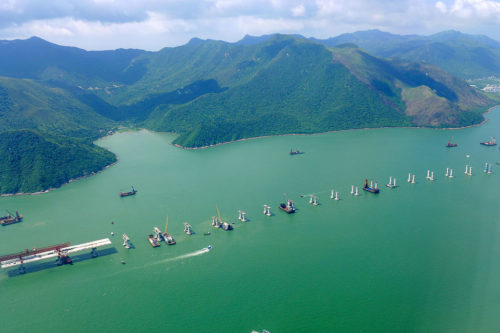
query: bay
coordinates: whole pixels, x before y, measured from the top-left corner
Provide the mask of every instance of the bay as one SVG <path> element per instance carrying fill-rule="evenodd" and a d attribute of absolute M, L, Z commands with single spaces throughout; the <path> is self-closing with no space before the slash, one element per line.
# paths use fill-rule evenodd
<path fill-rule="evenodd" d="M 25 217 L 22 223 L 0 228 L 0 254 L 69 241 L 74 244 L 110 237 L 117 252 L 62 267 L 27 266 L 27 273 L 21 276 L 5 270 L 0 273 L 1 332 L 37 331 L 106 332 L 131 332 L 159 329 L 181 332 L 244 332 L 267 329 L 272 332 L 349 331 L 390 332 L 495 331 L 499 325 L 500 265 L 500 182 L 499 173 L 500 152 L 498 148 L 478 145 L 499 133 L 500 111 L 498 107 L 487 115 L 489 121 L 484 125 L 458 130 L 392 128 L 338 132 L 307 136 L 284 136 L 245 141 L 199 150 L 184 150 L 171 146 L 174 135 L 147 131 L 125 132 L 101 139 L 98 143 L 119 155 L 119 163 L 96 175 L 40 195 L 0 198 L 0 212 L 18 209 Z M 155 225 L 163 229 L 169 215 L 169 230 L 178 244 L 153 249 L 145 239 Z M 349 194 L 352 185 L 362 187 L 365 178 L 377 180 L 381 189 L 379 196 L 364 192 L 357 198 Z M 233 232 L 225 232 L 210 226 L 210 217 L 216 214 L 217 205 L 223 217 L 235 223 Z M 297 214 L 287 215 L 276 208 L 286 196 L 295 201 L 298 208 Z M 122 247 L 121 233 L 127 233 L 136 247 L 130 251 Z M 118 192 L 128 190 L 132 184 L 139 191 L 134 197 L 120 198 Z M 244 224 L 237 220 L 238 209 L 245 210 L 250 221 Z M 183 233 L 183 222 L 190 222 L 196 234 L 189 236 Z M 397 177 L 399 188 L 385 188 L 390 176 Z M 312 206 L 307 202 L 311 193 L 318 195 L 320 206 Z M 493 175 L 482 173 L 485 161 L 493 164 Z M 263 204 L 270 204 L 274 217 L 262 215 Z M 341 200 L 335 201 L 329 198 L 332 187 L 339 192 Z M 409 172 L 416 173 L 417 184 L 406 183 Z M 428 169 L 435 172 L 435 182 L 424 180 Z M 449 149 L 444 147 L 449 138 L 457 142 L 459 147 Z M 465 164 L 472 165 L 473 177 L 464 175 Z M 454 169 L 454 179 L 443 176 L 447 167 Z M 290 148 L 303 150 L 306 154 L 289 156 Z M 210 244 L 214 248 L 209 252 L 199 251 Z"/>

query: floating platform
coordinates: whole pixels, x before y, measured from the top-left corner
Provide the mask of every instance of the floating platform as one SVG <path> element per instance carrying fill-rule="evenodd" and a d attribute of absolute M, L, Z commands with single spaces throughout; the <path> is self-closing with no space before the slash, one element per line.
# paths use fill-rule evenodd
<path fill-rule="evenodd" d="M 2 268 L 9 268 L 29 263 L 47 259 L 59 257 L 62 252 L 66 255 L 90 249 L 92 249 L 93 254 L 98 247 L 110 245 L 112 244 L 109 238 L 103 239 L 81 244 L 59 248 L 54 248 L 49 250 L 43 251 L 45 249 L 41 249 L 41 251 L 29 251 L 26 253 L 19 253 L 19 257 L 4 260 L 0 262 Z"/>

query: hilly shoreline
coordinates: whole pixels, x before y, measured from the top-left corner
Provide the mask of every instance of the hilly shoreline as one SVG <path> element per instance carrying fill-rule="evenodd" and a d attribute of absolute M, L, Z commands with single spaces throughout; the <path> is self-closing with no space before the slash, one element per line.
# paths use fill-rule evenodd
<path fill-rule="evenodd" d="M 500 99 L 471 87 L 463 80 L 431 64 L 400 58 L 396 59 L 374 56 L 351 42 L 357 40 L 350 35 L 336 40 L 314 40 L 295 35 L 274 34 L 246 42 L 229 43 L 221 41 L 194 39 L 180 47 L 168 47 L 156 52 L 136 50 L 90 51 L 56 45 L 37 38 L 0 42 L 0 75 L 0 135 L 4 141 L 0 146 L 0 154 L 7 157 L 0 161 L 0 193 L 40 193 L 100 171 L 118 161 L 114 154 L 94 145 L 93 141 L 122 126 L 179 134 L 171 144 L 184 149 L 201 149 L 229 143 L 279 135 L 307 135 L 357 129 L 386 128 L 462 128 L 483 123 L 485 119 L 482 114 Z M 457 33 L 440 35 L 440 39 L 453 46 Z M 459 40 L 475 40 L 475 36 L 460 34 Z"/>

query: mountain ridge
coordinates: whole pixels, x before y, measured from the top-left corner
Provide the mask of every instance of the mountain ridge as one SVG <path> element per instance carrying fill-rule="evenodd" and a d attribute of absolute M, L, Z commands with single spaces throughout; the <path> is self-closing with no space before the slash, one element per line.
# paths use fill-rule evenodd
<path fill-rule="evenodd" d="M 464 81 L 429 63 L 415 62 L 398 57 L 386 58 L 372 54 L 347 40 L 335 46 L 328 46 L 323 42 L 296 35 L 272 34 L 259 37 L 247 36 L 235 43 L 213 40 L 194 39 L 182 46 L 164 48 L 156 52 L 136 50 L 90 51 L 57 45 L 35 38 L 28 42 L 43 48 L 29 50 L 26 43 L 18 42 L 24 55 L 17 58 L 19 71 L 9 78 L 10 63 L 14 62 L 12 43 L 7 47 L 0 40 L 0 57 L 8 57 L 1 51 L 11 48 L 9 61 L 0 64 L 0 135 L 5 141 L 11 136 L 19 139 L 10 142 L 20 154 L 13 156 L 6 145 L 0 145 L 0 154 L 11 157 L 9 163 L 2 166 L 9 174 L 0 176 L 0 191 L 36 191 L 60 185 L 67 180 L 88 174 L 114 162 L 117 157 L 93 145 L 92 141 L 119 126 L 141 127 L 180 134 L 173 143 L 185 147 L 202 147 L 241 139 L 271 135 L 325 132 L 335 130 L 397 126 L 458 127 L 480 123 L 483 119 L 481 114 L 494 102 L 485 95 L 467 85 Z M 393 35 L 378 31 L 378 35 L 393 41 Z M 31 167 L 25 171 L 17 161 L 23 161 Z M 439 38 L 458 38 L 452 32 Z M 27 144 L 33 145 L 32 150 L 22 148 Z M 90 59 L 93 63 L 89 68 L 85 67 Z M 55 155 L 48 152 L 60 151 Z"/>

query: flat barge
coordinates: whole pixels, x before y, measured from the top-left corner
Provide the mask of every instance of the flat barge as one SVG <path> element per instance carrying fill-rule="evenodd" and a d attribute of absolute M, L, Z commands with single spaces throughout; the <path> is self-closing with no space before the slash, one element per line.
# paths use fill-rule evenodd
<path fill-rule="evenodd" d="M 450 139 L 446 145 L 446 147 L 450 148 L 455 147 L 457 147 L 457 143 L 454 143 L 450 142 Z"/>
<path fill-rule="evenodd" d="M 157 241 L 153 235 L 154 234 L 149 234 L 147 240 L 148 238 L 148 240 L 152 247 L 158 247 L 160 246 L 160 242 Z"/>
<path fill-rule="evenodd" d="M 496 146 L 496 142 L 495 137 L 492 137 L 489 141 L 481 142 L 480 143 L 481 145 L 488 146 Z"/>
<path fill-rule="evenodd" d="M 381 191 L 378 189 L 378 185 L 375 181 L 375 186 L 371 185 L 369 187 L 368 182 L 368 181 L 369 180 L 365 179 L 365 184 L 364 182 L 363 190 L 364 190 L 371 193 L 377 194 Z"/>
<path fill-rule="evenodd" d="M 138 192 L 137 191 L 132 185 L 132 190 L 128 192 L 119 192 L 119 196 L 121 197 L 125 197 L 134 195 Z"/>
<path fill-rule="evenodd" d="M 22 222 L 23 217 L 16 209 L 15 215 L 11 215 L 10 213 L 6 216 L 0 217 L 0 223 L 3 227 L 4 226 L 16 223 Z"/>
<path fill-rule="evenodd" d="M 279 208 L 280 209 L 285 212 L 289 214 L 295 213 L 296 208 L 295 207 L 293 201 L 288 199 L 286 202 L 287 203 L 280 203 Z"/>

